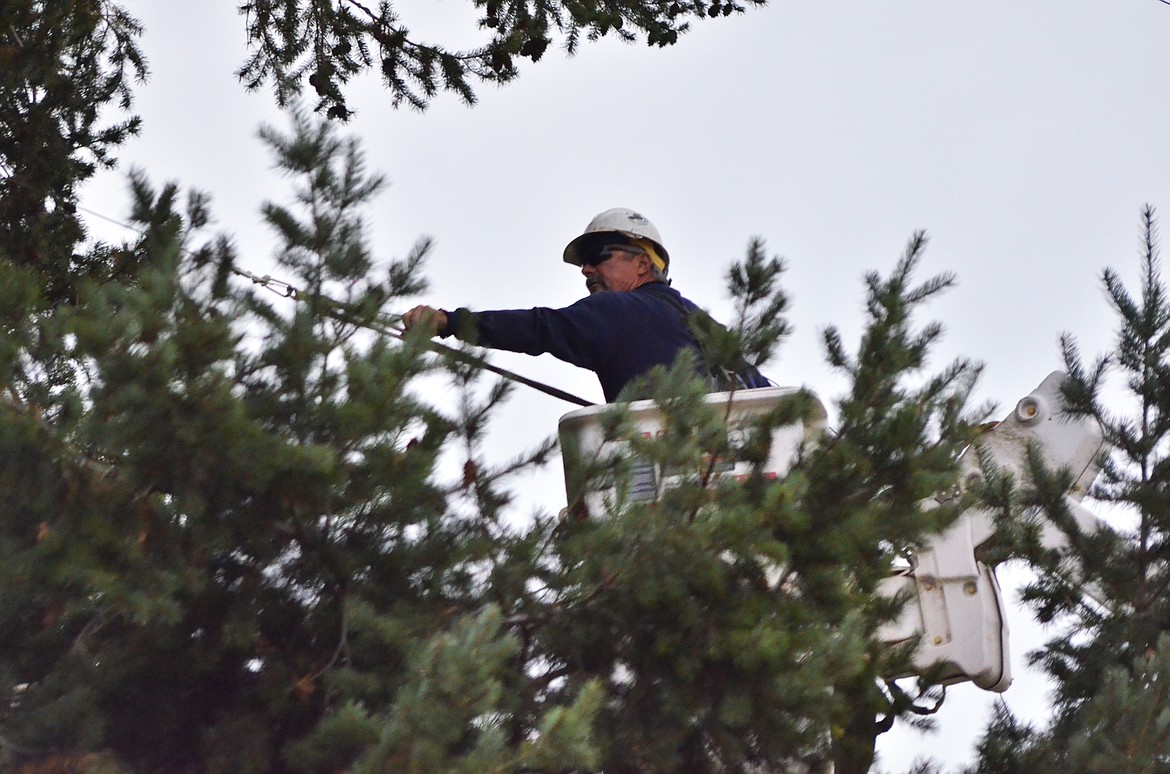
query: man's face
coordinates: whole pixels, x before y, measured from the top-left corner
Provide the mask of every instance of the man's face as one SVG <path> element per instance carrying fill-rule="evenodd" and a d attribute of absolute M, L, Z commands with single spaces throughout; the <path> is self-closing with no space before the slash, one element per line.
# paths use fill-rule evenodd
<path fill-rule="evenodd" d="M 586 279 L 586 286 L 591 294 L 604 291 L 627 291 L 635 289 L 646 282 L 650 278 L 649 257 L 642 253 L 623 246 L 615 245 L 603 249 L 593 262 L 588 262 L 582 265 L 581 270 Z"/>

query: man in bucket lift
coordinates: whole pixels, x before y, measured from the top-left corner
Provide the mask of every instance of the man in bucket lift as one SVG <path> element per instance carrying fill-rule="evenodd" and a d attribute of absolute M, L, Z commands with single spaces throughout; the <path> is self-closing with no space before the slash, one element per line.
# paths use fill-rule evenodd
<path fill-rule="evenodd" d="M 752 364 L 743 363 L 731 379 L 717 380 L 702 361 L 702 350 L 687 321 L 699 308 L 668 285 L 669 255 L 656 228 L 642 214 L 626 208 L 612 208 L 594 217 L 581 235 L 572 240 L 563 251 L 564 261 L 580 267 L 590 295 L 567 307 L 472 312 L 462 307 L 451 312 L 417 305 L 402 317 L 405 329 L 426 325 L 442 337 L 455 336 L 477 345 L 534 355 L 549 353 L 561 360 L 597 373 L 607 402 L 614 402 L 627 384 L 657 365 L 670 366 L 684 348 L 696 349 L 699 374 L 710 377 L 716 389 L 765 387 L 771 385 Z"/>

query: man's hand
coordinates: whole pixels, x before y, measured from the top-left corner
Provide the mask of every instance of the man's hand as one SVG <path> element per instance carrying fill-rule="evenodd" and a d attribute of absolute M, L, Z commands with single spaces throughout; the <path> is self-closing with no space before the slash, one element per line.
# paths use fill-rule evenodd
<path fill-rule="evenodd" d="M 421 327 L 432 337 L 447 326 L 447 314 L 442 310 L 423 305 L 419 305 L 405 313 L 402 317 L 403 328 L 408 331 L 416 327 Z"/>

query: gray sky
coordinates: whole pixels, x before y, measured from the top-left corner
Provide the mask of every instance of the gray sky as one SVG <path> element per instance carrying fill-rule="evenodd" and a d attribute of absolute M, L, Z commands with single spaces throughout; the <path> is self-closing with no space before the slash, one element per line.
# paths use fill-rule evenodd
<path fill-rule="evenodd" d="M 444 95 L 425 114 L 394 110 L 374 78 L 350 93 L 357 116 L 347 129 L 363 141 L 371 168 L 387 172 L 391 185 L 370 213 L 374 245 L 382 258 L 403 256 L 420 235 L 434 236 L 428 303 L 484 309 L 566 305 L 585 293 L 581 276 L 559 258 L 564 245 L 600 209 L 636 207 L 656 223 L 671 254 L 675 288 L 724 319 L 730 316 L 723 275 L 753 234 L 766 237 L 771 252 L 786 258 L 795 332 L 765 372 L 780 384 L 807 385 L 831 405 L 844 383 L 825 366 L 819 335 L 834 324 L 854 346 L 861 323 L 865 271 L 889 272 L 915 229 L 932 236 L 921 277 L 955 271 L 960 283 L 920 319 L 941 319 L 948 329 L 934 365 L 965 355 L 987 364 L 978 398 L 999 402 L 999 417 L 1060 363 L 1056 340 L 1065 330 L 1077 336 L 1088 357 L 1105 350 L 1116 326 L 1099 284 L 1102 267 L 1114 266 L 1136 287 L 1140 207 L 1149 202 L 1170 217 L 1170 7 L 1156 0 L 987 0 L 983 3 L 774 0 L 771 7 L 701 24 L 665 51 L 604 40 L 569 58 L 553 49 L 509 86 L 482 88 L 474 109 Z M 247 94 L 232 75 L 245 56 L 243 21 L 232 4 L 123 0 L 142 21 L 153 76 L 136 97 L 145 130 L 120 154 L 124 165 L 142 166 L 156 183 L 171 180 L 212 193 L 219 228 L 235 234 L 245 268 L 268 272 L 274 243 L 257 214 L 262 201 L 290 199 L 255 134 L 262 121 L 286 127 L 268 91 Z M 936 735 L 902 729 L 883 736 L 879 748 L 886 770 L 903 770 L 920 753 L 954 764 L 965 761 L 994 696 L 969 687 L 952 688 Z M 498 415 L 488 454 L 508 456 L 555 432 L 557 418 L 572 407 L 525 391 Z M 475 43 L 474 17 L 463 0 L 417 0 L 397 5 L 407 25 L 442 42 Z M 1015 684 L 1002 698 L 1023 717 L 1043 718 L 1044 681 L 1024 668 L 1024 654 L 1045 636 L 1018 610 L 1012 617 Z M 502 353 L 494 361 L 600 402 L 594 376 L 554 360 Z M 99 177 L 87 190 L 85 206 L 109 216 L 125 217 L 124 170 Z M 525 507 L 554 511 L 564 504 L 557 467 L 519 482 Z M 116 228 L 94 220 L 96 237 L 123 238 Z M 1019 574 L 1000 572 L 1006 586 Z"/>

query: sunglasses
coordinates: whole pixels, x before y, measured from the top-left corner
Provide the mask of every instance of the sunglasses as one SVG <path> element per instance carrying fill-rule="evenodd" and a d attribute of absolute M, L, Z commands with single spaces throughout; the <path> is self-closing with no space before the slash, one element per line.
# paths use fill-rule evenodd
<path fill-rule="evenodd" d="M 627 245 L 617 245 L 611 244 L 599 248 L 587 254 L 583 258 L 583 264 L 591 266 L 597 266 L 613 257 L 616 253 L 625 253 L 633 255 L 643 255 L 645 251 L 639 248 Z"/>

